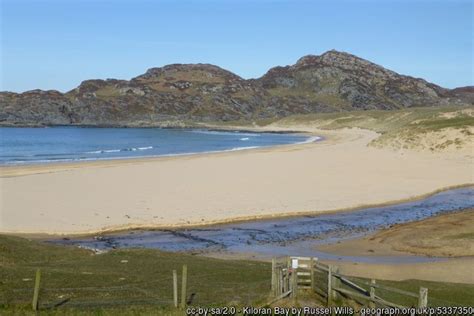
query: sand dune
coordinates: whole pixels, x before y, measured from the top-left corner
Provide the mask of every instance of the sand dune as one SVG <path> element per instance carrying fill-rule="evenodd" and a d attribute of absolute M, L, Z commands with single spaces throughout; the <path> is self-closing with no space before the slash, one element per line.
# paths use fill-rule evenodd
<path fill-rule="evenodd" d="M 400 152 L 366 146 L 379 135 L 368 130 L 352 129 L 321 131 L 305 126 L 293 127 L 292 131 L 298 128 L 326 138 L 322 142 L 234 152 L 148 159 L 23 167 L 2 167 L 0 180 L 1 204 L 0 231 L 11 233 L 82 233 L 130 227 L 154 227 L 192 225 L 240 219 L 245 219 L 310 212 L 332 211 L 408 199 L 431 193 L 442 188 L 473 183 L 473 155 L 446 153 Z"/>

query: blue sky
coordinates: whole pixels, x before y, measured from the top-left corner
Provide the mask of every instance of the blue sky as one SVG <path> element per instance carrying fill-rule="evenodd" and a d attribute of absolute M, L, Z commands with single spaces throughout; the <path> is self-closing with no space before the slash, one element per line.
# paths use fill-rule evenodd
<path fill-rule="evenodd" d="M 19 92 L 37 88 L 67 91 L 77 86 L 82 80 L 100 78 L 129 79 L 144 72 L 149 68 L 172 63 L 212 63 L 227 69 L 245 78 L 257 78 L 273 66 L 293 64 L 300 57 L 309 54 L 320 54 L 331 49 L 349 52 L 401 73 L 426 79 L 439 85 L 451 88 L 458 86 L 473 85 L 473 1 L 407 1 L 244 1 L 158 1 L 128 0 L 106 1 L 40 0 L 36 1 L 14 0 L 1 0 L 1 76 L 0 89 Z"/>

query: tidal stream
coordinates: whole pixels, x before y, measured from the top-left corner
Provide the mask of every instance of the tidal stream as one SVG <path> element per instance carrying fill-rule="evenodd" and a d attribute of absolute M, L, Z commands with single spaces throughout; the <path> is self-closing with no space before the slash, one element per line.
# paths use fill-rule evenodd
<path fill-rule="evenodd" d="M 251 221 L 199 227 L 195 228 L 134 230 L 102 234 L 97 236 L 54 239 L 47 242 L 68 245 L 74 245 L 97 250 L 106 250 L 118 248 L 152 248 L 166 251 L 183 252 L 202 254 L 251 254 L 261 258 L 284 255 L 313 256 L 329 260 L 344 260 L 356 262 L 401 263 L 434 261 L 443 259 L 418 256 L 385 257 L 379 256 L 341 256 L 320 252 L 314 248 L 319 244 L 325 244 L 364 236 L 392 225 L 420 220 L 437 215 L 474 207 L 474 187 L 469 187 L 441 192 L 423 199 L 388 206 L 367 208 L 345 212 Z"/>

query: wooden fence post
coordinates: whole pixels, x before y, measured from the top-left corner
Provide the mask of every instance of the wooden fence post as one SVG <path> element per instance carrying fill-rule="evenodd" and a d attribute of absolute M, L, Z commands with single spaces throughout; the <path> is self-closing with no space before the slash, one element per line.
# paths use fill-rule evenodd
<path fill-rule="evenodd" d="M 185 263 L 182 268 L 182 279 L 181 298 L 181 307 L 183 310 L 186 306 L 187 294 L 187 266 Z"/>
<path fill-rule="evenodd" d="M 423 287 L 420 287 L 419 291 L 418 306 L 420 308 L 422 308 L 427 307 L 428 299 L 428 289 Z"/>
<path fill-rule="evenodd" d="M 286 272 L 286 281 L 287 291 L 290 291 L 292 288 L 291 270 L 291 267 L 289 267 Z"/>
<path fill-rule="evenodd" d="M 295 297 L 296 299 L 298 290 L 297 277 L 297 269 L 292 269 L 291 282 L 291 286 L 292 290 L 291 295 L 294 299 Z"/>
<path fill-rule="evenodd" d="M 274 296 L 278 296 L 280 294 L 282 285 L 282 274 L 281 269 L 277 268 L 275 271 L 274 276 L 275 274 L 275 286 L 274 293 L 273 291 Z"/>
<path fill-rule="evenodd" d="M 340 278 L 334 276 L 334 273 L 338 274 L 339 272 L 339 267 L 335 266 L 333 266 L 333 278 L 332 285 L 333 289 L 336 288 L 341 288 L 341 282 Z M 338 300 L 340 297 L 339 293 L 337 291 L 333 290 L 332 292 L 333 298 L 334 301 Z"/>
<path fill-rule="evenodd" d="M 333 268 L 332 265 L 329 265 L 328 267 L 327 286 L 327 305 L 328 307 L 332 306 L 332 272 Z"/>
<path fill-rule="evenodd" d="M 287 289 L 288 291 L 292 289 L 292 279 L 290 273 L 292 270 L 292 261 L 290 256 L 287 256 L 286 261 L 287 261 L 286 265 L 287 263 L 286 277 L 287 279 L 285 283 L 286 283 L 288 288 Z M 291 295 L 293 295 L 292 293 Z"/>
<path fill-rule="evenodd" d="M 40 269 L 37 269 L 36 272 L 34 290 L 33 300 L 32 303 L 32 307 L 34 311 L 37 311 L 39 306 L 39 293 L 40 287 L 41 273 Z"/>
<path fill-rule="evenodd" d="M 272 295 L 276 296 L 277 295 L 277 288 L 276 283 L 277 285 L 276 279 L 277 281 L 276 266 L 276 258 L 272 258 L 272 266 L 271 283 L 271 287 Z"/>
<path fill-rule="evenodd" d="M 375 288 L 376 287 L 372 286 L 370 288 L 370 298 L 373 300 L 369 301 L 369 307 L 371 308 L 375 308 L 375 301 L 374 303 L 375 295 Z M 371 285 L 375 285 L 376 283 L 376 282 L 373 278 L 371 281 Z"/>
<path fill-rule="evenodd" d="M 280 275 L 279 273 L 278 278 L 280 281 L 279 285 L 280 287 L 278 288 L 279 294 L 282 294 L 288 292 L 288 270 L 287 268 L 284 272 L 283 269 L 280 269 Z"/>
<path fill-rule="evenodd" d="M 174 307 L 177 308 L 178 306 L 178 284 L 177 271 L 175 270 L 173 270 L 173 297 Z"/>
<path fill-rule="evenodd" d="M 290 285 L 288 283 L 289 273 L 287 268 L 284 272 L 283 269 L 280 269 L 279 279 L 280 279 L 279 287 L 278 291 L 281 292 L 278 294 L 282 294 L 286 292 L 290 289 Z"/>
<path fill-rule="evenodd" d="M 311 291 L 315 292 L 315 277 L 314 273 L 315 273 L 314 269 L 315 261 L 313 257 L 311 257 L 310 264 L 310 269 L 311 287 Z"/>

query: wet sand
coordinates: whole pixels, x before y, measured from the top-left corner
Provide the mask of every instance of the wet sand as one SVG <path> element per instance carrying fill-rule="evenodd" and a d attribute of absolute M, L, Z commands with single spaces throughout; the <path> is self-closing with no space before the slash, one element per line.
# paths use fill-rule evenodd
<path fill-rule="evenodd" d="M 469 209 L 464 211 L 440 215 L 419 221 L 395 225 L 388 229 L 384 229 L 372 235 L 358 239 L 349 240 L 339 243 L 317 247 L 320 250 L 346 255 L 364 254 L 367 255 L 393 255 L 408 254 L 442 257 L 461 257 L 474 256 L 474 209 Z"/>
<path fill-rule="evenodd" d="M 353 129 L 322 131 L 300 126 L 300 130 L 326 137 L 323 142 L 242 151 L 188 156 L 27 167 L 2 167 L 0 182 L 1 202 L 0 233 L 39 233 L 56 234 L 87 233 L 136 227 L 170 227 L 198 225 L 229 221 L 342 210 L 416 198 L 444 188 L 473 183 L 472 155 L 438 154 L 371 148 L 366 145 L 379 135 L 367 130 Z M 298 130 L 293 125 L 290 130 Z"/>
<path fill-rule="evenodd" d="M 341 256 L 372 256 L 403 257 L 416 255 L 452 257 L 446 260 L 434 262 L 390 265 L 392 264 L 375 264 L 343 262 L 336 260 L 330 263 L 340 266 L 343 271 L 349 275 L 372 278 L 379 278 L 392 280 L 417 279 L 435 281 L 467 283 L 474 284 L 474 209 L 470 209 L 460 212 L 440 215 L 419 221 L 397 225 L 377 232 L 371 235 L 361 238 L 343 241 L 327 245 L 318 245 L 317 250 Z"/>

